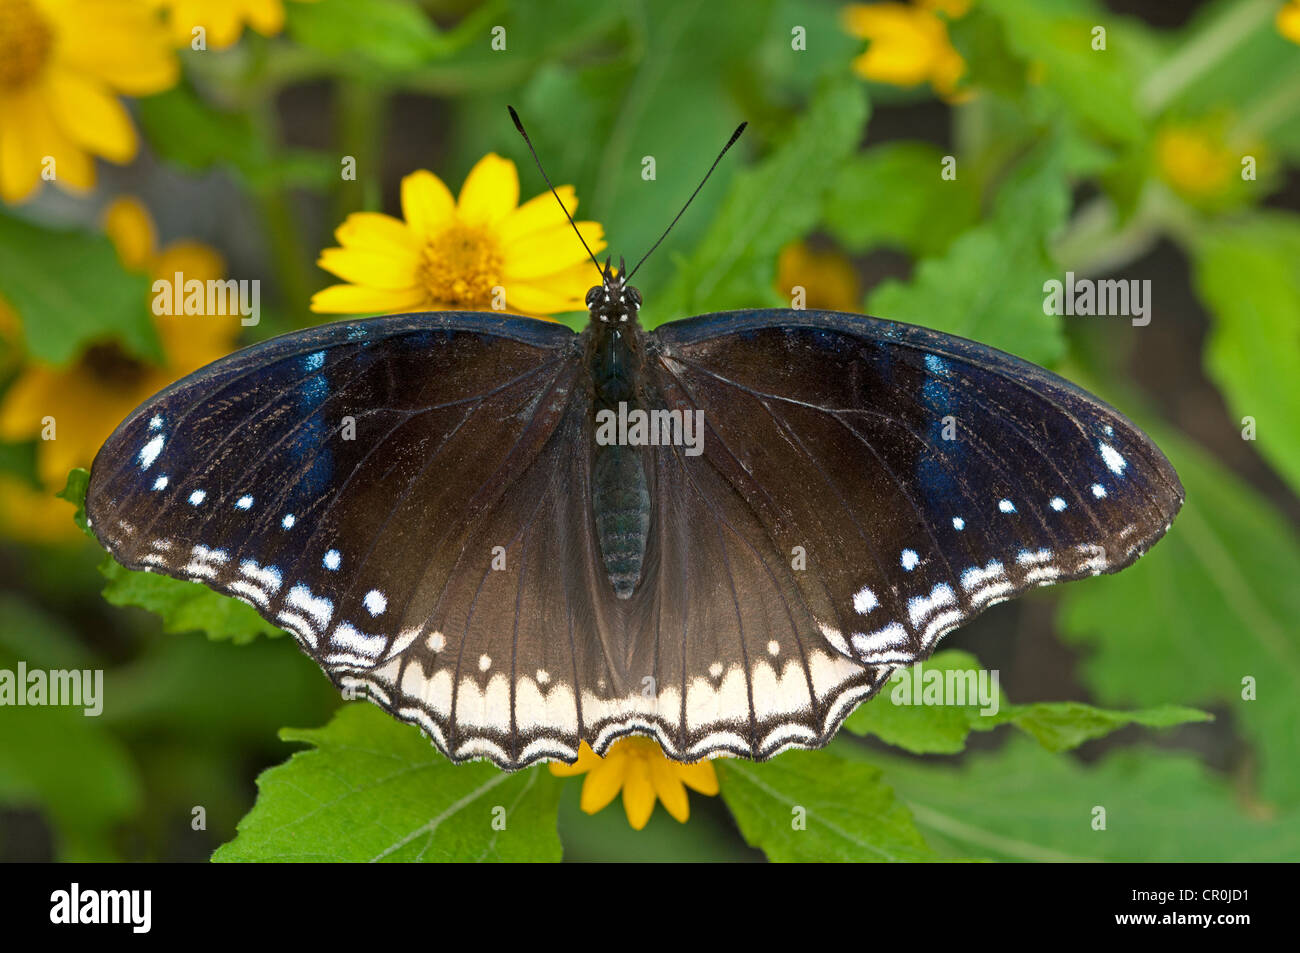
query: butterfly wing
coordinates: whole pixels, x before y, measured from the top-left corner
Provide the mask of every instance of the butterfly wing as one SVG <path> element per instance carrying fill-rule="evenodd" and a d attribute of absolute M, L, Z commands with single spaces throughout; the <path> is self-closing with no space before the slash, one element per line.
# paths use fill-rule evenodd
<path fill-rule="evenodd" d="M 87 514 L 99 539 L 126 566 L 193 580 L 252 604 L 265 618 L 287 629 L 339 685 L 364 687 L 373 702 L 418 725 L 454 760 L 485 756 L 508 768 L 546 757 L 575 758 L 584 725 L 580 685 L 613 685 L 598 634 L 611 594 L 593 552 L 586 475 L 590 398 L 580 385 L 581 340 L 562 325 L 479 314 L 438 313 L 324 326 L 264 342 L 209 366 L 150 399 L 121 424 L 96 457 L 87 498 Z"/>
<path fill-rule="evenodd" d="M 852 315 L 776 310 L 710 315 L 662 326 L 649 336 L 649 385 L 659 406 L 703 413 L 703 453 L 692 457 L 679 446 L 656 449 L 658 533 L 650 542 L 660 592 L 642 589 L 638 643 L 658 646 L 641 664 L 660 673 L 658 732 L 682 756 L 720 748 L 762 758 L 786 747 L 824 744 L 856 702 L 876 691 L 894 667 L 928 657 L 941 636 L 985 609 L 1032 587 L 1122 569 L 1166 532 L 1184 496 L 1170 463 L 1146 436 L 1115 410 L 1056 375 L 989 347 L 926 329 Z"/>

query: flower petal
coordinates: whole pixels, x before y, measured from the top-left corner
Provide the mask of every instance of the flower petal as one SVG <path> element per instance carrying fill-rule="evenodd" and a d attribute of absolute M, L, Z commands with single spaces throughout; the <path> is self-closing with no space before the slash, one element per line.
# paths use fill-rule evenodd
<path fill-rule="evenodd" d="M 55 70 L 47 77 L 48 102 L 59 128 L 74 142 L 95 154 L 118 163 L 130 162 L 138 150 L 138 141 L 129 114 L 121 101 L 111 94 L 98 82 L 67 71 Z"/>
<path fill-rule="evenodd" d="M 399 255 L 418 252 L 422 244 L 407 224 L 392 216 L 373 212 L 358 212 L 350 214 L 334 233 L 342 247 Z"/>
<path fill-rule="evenodd" d="M 585 741 L 580 743 L 578 758 L 573 764 L 566 764 L 560 761 L 552 761 L 548 763 L 548 768 L 553 775 L 559 777 L 571 777 L 591 771 L 601 763 L 602 759 L 594 753 Z"/>
<path fill-rule="evenodd" d="M 29 196 L 39 183 L 43 158 L 47 153 L 50 123 L 45 111 L 45 105 L 35 89 L 30 88 L 0 95 L 0 199 L 10 203 L 18 202 Z"/>
<path fill-rule="evenodd" d="M 713 796 L 719 794 L 719 785 L 715 769 L 711 760 L 703 760 L 692 764 L 678 765 L 675 770 L 678 776 L 686 786 L 702 794 Z"/>
<path fill-rule="evenodd" d="M 249 24 L 259 33 L 264 36 L 273 36 L 279 34 L 284 27 L 285 17 L 285 11 L 282 0 L 249 0 L 246 13 Z"/>
<path fill-rule="evenodd" d="M 547 315 L 586 310 L 583 298 L 578 296 L 559 294 L 521 282 L 513 282 L 505 285 L 507 309 L 529 315 Z"/>
<path fill-rule="evenodd" d="M 623 786 L 629 759 L 626 755 L 612 750 L 601 762 L 588 773 L 583 785 L 580 801 L 580 807 L 585 813 L 594 814 L 606 807 L 615 797 Z"/>
<path fill-rule="evenodd" d="M 650 765 L 651 778 L 655 792 L 669 814 L 679 822 L 684 823 L 689 819 L 689 799 L 682 781 L 675 770 L 677 766 L 661 756 L 651 760 Z"/>
<path fill-rule="evenodd" d="M 346 284 L 329 286 L 313 295 L 310 306 L 315 313 L 364 314 L 396 313 L 413 309 L 426 302 L 424 288 L 390 289 L 379 289 Z"/>
<path fill-rule="evenodd" d="M 652 815 L 656 799 L 655 789 L 651 780 L 649 761 L 644 757 L 635 756 L 630 758 L 623 786 L 623 799 L 624 807 L 630 826 L 637 830 L 643 830 Z"/>
<path fill-rule="evenodd" d="M 567 222 L 563 226 L 540 230 L 514 242 L 504 249 L 506 260 L 504 271 L 508 279 L 532 279 L 563 271 L 588 259 L 587 252 Z M 581 234 L 593 253 L 599 253 L 605 246 L 603 228 L 598 222 L 577 222 Z"/>
<path fill-rule="evenodd" d="M 516 208 L 519 196 L 519 184 L 516 168 L 513 162 L 494 153 L 488 153 L 473 167 L 462 186 L 457 205 L 458 215 L 463 222 L 472 225 L 492 225 L 502 221 Z"/>
<path fill-rule="evenodd" d="M 121 197 L 112 202 L 104 214 L 104 227 L 117 252 L 119 259 L 124 267 L 131 270 L 144 271 L 148 269 L 155 252 L 156 242 L 155 226 L 145 206 L 135 197 Z"/>
<path fill-rule="evenodd" d="M 130 95 L 150 95 L 174 86 L 179 77 L 179 66 L 168 31 L 156 17 L 156 11 L 147 3 L 107 3 L 102 0 L 72 0 L 64 3 L 59 15 L 62 28 L 54 54 L 54 66 L 84 74 L 107 83 L 116 91 Z"/>
<path fill-rule="evenodd" d="M 439 178 L 427 170 L 419 170 L 404 177 L 401 184 L 401 202 L 404 219 L 419 240 L 427 241 L 453 221 L 455 209 L 455 203 L 449 190 Z"/>
<path fill-rule="evenodd" d="M 507 215 L 499 224 L 497 230 L 499 241 L 506 244 L 539 230 L 562 226 L 568 227 L 568 220 L 553 196 L 548 191 L 529 200 Z M 576 214 L 578 201 L 574 187 L 562 184 L 556 191 L 570 215 Z"/>
<path fill-rule="evenodd" d="M 419 282 L 415 269 L 419 259 L 413 252 L 400 257 L 385 253 L 358 249 L 340 248 L 327 248 L 322 251 L 316 264 L 347 282 L 383 289 L 403 289 L 417 286 Z"/>

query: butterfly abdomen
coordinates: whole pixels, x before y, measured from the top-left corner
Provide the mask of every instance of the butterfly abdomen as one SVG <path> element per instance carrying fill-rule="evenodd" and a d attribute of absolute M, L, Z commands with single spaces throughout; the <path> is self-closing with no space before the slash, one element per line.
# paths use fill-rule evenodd
<path fill-rule="evenodd" d="M 650 499 L 645 473 L 636 448 L 618 446 L 597 447 L 593 464 L 592 487 L 593 514 L 599 545 L 607 575 L 617 597 L 623 599 L 630 598 L 641 578 L 650 523 Z"/>

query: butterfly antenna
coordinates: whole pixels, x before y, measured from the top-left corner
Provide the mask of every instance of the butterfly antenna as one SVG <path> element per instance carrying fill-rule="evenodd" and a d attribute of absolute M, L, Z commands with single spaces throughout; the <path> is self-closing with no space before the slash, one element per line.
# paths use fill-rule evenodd
<path fill-rule="evenodd" d="M 601 266 L 579 230 L 576 223 L 556 191 L 545 171 L 534 147 L 515 109 L 508 105 L 508 109 L 515 126 L 527 145 L 542 176 L 583 245 L 594 264 L 600 270 Z"/>
<path fill-rule="evenodd" d="M 722 149 L 697 187 L 665 231 L 625 277 L 628 281 L 649 256 L 661 243 L 685 212 L 691 203 L 701 190 L 723 157 L 737 141 L 747 126 L 747 122 L 742 122 L 735 130 L 726 144 Z"/>

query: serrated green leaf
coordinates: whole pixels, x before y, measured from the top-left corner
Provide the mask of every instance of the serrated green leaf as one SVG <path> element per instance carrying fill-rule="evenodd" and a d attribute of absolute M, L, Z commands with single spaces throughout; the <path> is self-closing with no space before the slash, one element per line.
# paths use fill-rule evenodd
<path fill-rule="evenodd" d="M 708 232 L 656 304 L 656 318 L 665 319 L 709 311 L 789 304 L 779 299 L 772 286 L 778 254 L 783 246 L 809 233 L 820 217 L 824 198 L 834 170 L 857 146 L 869 110 L 861 85 L 848 79 L 823 89 L 782 146 L 757 165 L 738 174 Z"/>
<path fill-rule="evenodd" d="M 1285 518 L 1255 492 L 1192 446 L 1157 428 L 1147 428 L 1177 469 L 1186 491 L 1186 502 L 1169 535 L 1125 572 L 1072 584 L 1065 592 L 1060 620 L 1063 637 L 1090 649 L 1081 670 L 1090 688 L 1103 703 L 1152 705 L 1171 702 L 1225 705 L 1258 755 L 1261 796 L 1283 805 L 1300 805 L 1300 760 L 1297 756 L 1295 726 L 1300 723 L 1300 592 L 1300 545 Z M 1255 699 L 1243 698 L 1253 684 Z"/>
<path fill-rule="evenodd" d="M 877 753 L 854 752 L 854 756 L 884 765 L 884 775 L 929 842 L 944 855 L 956 856 L 980 855 L 1008 861 L 1285 861 L 1300 856 L 1300 819 L 1295 813 L 1271 821 L 1248 817 L 1234 799 L 1230 785 L 1190 756 L 1140 748 L 1118 750 L 1095 764 L 1085 765 L 1071 757 L 1054 755 L 1025 740 L 1017 740 L 997 752 L 973 754 L 958 766 L 941 766 L 912 759 L 890 758 L 883 762 Z M 1098 808 L 1104 809 L 1105 830 L 1093 829 Z"/>
<path fill-rule="evenodd" d="M 128 570 L 108 555 L 100 567 L 100 572 L 108 580 L 103 592 L 104 599 L 113 606 L 134 606 L 155 613 L 162 618 L 164 630 L 169 633 L 200 631 L 212 639 L 246 643 L 261 635 L 276 637 L 287 634 L 263 618 L 249 605 L 214 591 L 198 583 L 147 572 Z M 66 487 L 57 495 L 76 506 L 74 519 L 82 530 L 94 538 L 85 521 L 85 498 L 89 477 L 89 472 L 79 468 L 70 472 Z"/>
<path fill-rule="evenodd" d="M 982 669 L 975 657 L 965 652 L 950 650 L 937 653 L 927 661 L 898 671 L 875 698 L 860 706 L 843 724 L 846 729 L 858 735 L 873 734 L 885 742 L 918 754 L 950 754 L 963 751 L 971 731 L 989 731 L 1003 724 L 1013 724 L 1050 750 L 1058 753 L 1132 724 L 1161 728 L 1210 718 L 1203 712 L 1175 706 L 1163 706 L 1141 711 L 1111 711 L 1076 702 L 1012 704 L 985 671 L 986 698 L 979 698 L 979 682 Z"/>
<path fill-rule="evenodd" d="M 0 212 L 0 294 L 10 303 L 22 321 L 27 351 L 34 357 L 53 364 L 68 364 L 88 344 L 109 339 L 120 341 L 124 348 L 139 358 L 161 360 L 160 345 L 149 314 L 149 283 L 146 276 L 124 270 L 108 237 L 79 230 L 42 228 Z"/>
<path fill-rule="evenodd" d="M 446 760 L 416 728 L 402 724 L 367 703 L 343 707 L 326 727 L 312 730 L 284 729 L 281 738 L 313 745 L 258 777 L 258 803 L 239 825 L 237 837 L 216 852 L 214 861 L 556 861 L 561 857 L 556 821 L 561 783 L 542 766 L 508 774 L 482 761 L 457 766 Z"/>
<path fill-rule="evenodd" d="M 891 789 L 882 782 L 880 770 L 868 764 L 845 760 L 827 750 L 787 752 L 774 760 L 758 764 L 734 758 L 714 761 L 720 778 L 721 793 L 748 843 L 763 850 L 770 860 L 783 862 L 832 861 L 912 861 L 937 859 L 916 828 L 907 810 L 896 800 Z"/>
<path fill-rule="evenodd" d="M 108 582 L 103 591 L 104 599 L 112 605 L 143 608 L 160 616 L 166 633 L 200 631 L 213 639 L 246 643 L 261 635 L 276 637 L 287 634 L 260 616 L 252 607 L 197 583 L 156 574 L 129 570 L 109 557 L 100 568 Z"/>
<path fill-rule="evenodd" d="M 1010 175 L 999 191 L 990 219 L 958 236 L 943 256 L 921 260 L 910 282 L 888 281 L 878 286 L 868 299 L 866 311 L 879 317 L 923 325 L 995 346 L 1044 365 L 1058 359 L 1064 350 L 1060 317 L 1043 314 L 1044 282 L 1058 275 L 1047 250 L 1049 238 L 1063 225 L 1071 197 L 1058 140 L 1043 141 Z"/>
<path fill-rule="evenodd" d="M 1294 217 L 1258 215 L 1248 221 L 1216 228 L 1197 242 L 1192 250 L 1196 288 L 1215 319 L 1207 344 L 1206 368 L 1226 399 L 1240 427 L 1247 416 L 1253 419 L 1258 450 L 1300 494 L 1300 427 L 1295 420 L 1300 401 L 1300 224 Z"/>
<path fill-rule="evenodd" d="M 957 235 L 972 225 L 978 216 L 978 193 L 970 176 L 947 180 L 941 177 L 943 153 L 931 145 L 914 142 L 892 142 L 869 149 L 842 164 L 827 195 L 824 224 L 848 251 L 860 252 L 883 246 L 898 248 L 920 258 L 942 254 Z"/>

